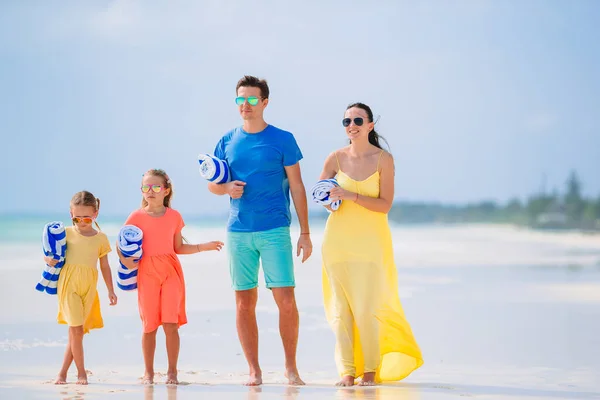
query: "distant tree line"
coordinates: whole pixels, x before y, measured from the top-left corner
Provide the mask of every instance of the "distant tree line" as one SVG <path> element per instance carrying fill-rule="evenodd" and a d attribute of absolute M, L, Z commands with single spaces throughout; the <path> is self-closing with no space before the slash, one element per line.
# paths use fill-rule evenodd
<path fill-rule="evenodd" d="M 465 205 L 449 205 L 432 203 L 412 202 L 395 202 L 389 214 L 390 221 L 401 223 L 509 223 L 529 226 L 541 229 L 567 229 L 600 230 L 600 195 L 596 198 L 585 198 L 582 194 L 582 184 L 576 172 L 572 171 L 567 179 L 565 192 L 561 194 L 557 190 L 550 194 L 543 192 L 531 195 L 525 202 L 515 198 L 504 204 L 489 200 Z"/>

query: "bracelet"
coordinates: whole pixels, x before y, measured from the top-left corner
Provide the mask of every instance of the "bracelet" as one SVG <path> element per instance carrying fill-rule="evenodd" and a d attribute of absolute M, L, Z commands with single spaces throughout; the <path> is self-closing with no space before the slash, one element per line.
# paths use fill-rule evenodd
<path fill-rule="evenodd" d="M 199 244 L 197 244 L 196 247 L 197 247 L 197 251 L 200 252 L 201 252 L 200 247 L 199 249 Z"/>
<path fill-rule="evenodd" d="M 309 235 L 310 233 L 311 232 L 306 232 L 302 233 L 301 231 L 300 235 Z"/>
<path fill-rule="evenodd" d="M 357 192 L 356 195 L 355 202 L 357 202 L 359 194 Z"/>

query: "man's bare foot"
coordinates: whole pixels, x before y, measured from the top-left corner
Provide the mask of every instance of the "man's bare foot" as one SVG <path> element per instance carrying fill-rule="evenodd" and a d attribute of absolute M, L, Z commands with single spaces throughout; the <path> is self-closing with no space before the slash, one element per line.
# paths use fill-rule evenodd
<path fill-rule="evenodd" d="M 334 385 L 337 386 L 346 387 L 353 386 L 354 384 L 355 376 L 346 375 L 339 381 Z"/>
<path fill-rule="evenodd" d="M 167 378 L 165 382 L 167 384 L 171 384 L 175 385 L 179 384 L 179 382 L 177 376 L 177 371 L 172 372 L 171 370 L 171 372 L 167 372 Z"/>
<path fill-rule="evenodd" d="M 79 385 L 88 385 L 88 383 L 87 374 L 85 373 L 81 374 L 78 374 L 78 376 L 76 384 Z"/>
<path fill-rule="evenodd" d="M 358 384 L 360 386 L 374 386 L 376 385 L 375 378 L 375 372 L 365 372 L 361 380 Z"/>
<path fill-rule="evenodd" d="M 152 372 L 145 372 L 143 377 L 141 381 L 142 384 L 146 385 L 150 385 L 154 383 L 154 373 Z"/>
<path fill-rule="evenodd" d="M 67 382 L 67 378 L 66 374 L 60 373 L 59 374 L 54 383 L 54 384 L 59 385 L 65 385 Z"/>
<path fill-rule="evenodd" d="M 290 370 L 286 371 L 285 376 L 288 380 L 288 385 L 300 386 L 305 385 L 305 383 L 300 377 L 298 372 L 295 368 L 294 370 Z"/>
<path fill-rule="evenodd" d="M 248 386 L 257 386 L 262 384 L 262 373 L 260 372 L 250 372 L 248 381 L 243 385 Z"/>

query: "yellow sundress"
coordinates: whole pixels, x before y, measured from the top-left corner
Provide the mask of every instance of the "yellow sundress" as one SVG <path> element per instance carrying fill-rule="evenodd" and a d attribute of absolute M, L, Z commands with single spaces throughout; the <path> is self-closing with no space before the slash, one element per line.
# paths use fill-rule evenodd
<path fill-rule="evenodd" d="M 407 321 L 399 298 L 397 270 L 394 261 L 392 240 L 387 214 L 371 211 L 350 200 L 344 200 L 338 210 L 330 214 L 327 220 L 322 248 L 324 305 L 327 319 L 336 337 L 335 359 L 339 374 L 360 377 L 366 372 L 376 372 L 375 382 L 397 381 L 403 379 L 423 364 L 422 355 Z M 336 179 L 341 187 L 364 196 L 379 198 L 380 179 L 379 166 L 376 172 L 364 180 L 356 181 L 340 170 L 338 160 L 338 172 Z"/>
<path fill-rule="evenodd" d="M 60 272 L 57 288 L 59 310 L 57 320 L 59 324 L 67 324 L 71 326 L 83 326 L 84 333 L 88 333 L 92 329 L 103 328 L 103 322 L 97 290 L 98 272 L 97 264 L 99 259 L 110 252 L 111 248 L 107 237 L 102 231 L 93 236 L 84 236 L 77 232 L 74 227 L 67 227 L 65 231 L 67 244 L 65 263 Z"/>

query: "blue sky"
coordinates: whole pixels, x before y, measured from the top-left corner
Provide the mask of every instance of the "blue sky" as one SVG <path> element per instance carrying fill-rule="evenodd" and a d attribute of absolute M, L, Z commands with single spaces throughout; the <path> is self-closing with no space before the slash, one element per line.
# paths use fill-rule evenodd
<path fill-rule="evenodd" d="M 600 196 L 600 26 L 600 2 L 590 1 L 359 1 L 175 1 L 23 1 L 0 2 L 0 129 L 4 143 L 1 163 L 7 193 L 0 199 L 0 212 L 58 211 L 66 209 L 72 193 L 87 188 L 103 200 L 103 213 L 126 214 L 138 206 L 140 177 L 147 168 L 162 167 L 171 175 L 176 193 L 173 206 L 188 215 L 225 211 L 228 200 L 211 195 L 197 173 L 197 153 L 211 152 L 221 135 L 241 122 L 234 102 L 236 81 L 245 73 L 267 78 L 271 88 L 271 102 L 265 114 L 268 122 L 294 133 L 305 155 L 301 165 L 307 188 L 317 179 L 324 159 L 331 151 L 346 144 L 340 121 L 347 103 L 365 101 L 379 117 L 378 130 L 388 140 L 396 160 L 396 195 L 397 199 L 454 202 L 525 197 L 539 187 L 545 173 L 548 190 L 561 189 L 571 168 L 579 171 L 587 195 Z"/>

